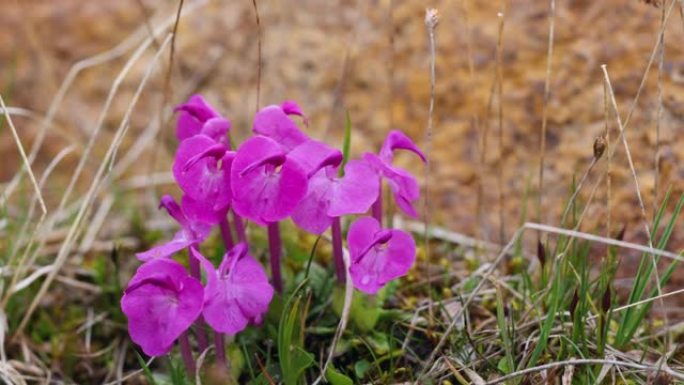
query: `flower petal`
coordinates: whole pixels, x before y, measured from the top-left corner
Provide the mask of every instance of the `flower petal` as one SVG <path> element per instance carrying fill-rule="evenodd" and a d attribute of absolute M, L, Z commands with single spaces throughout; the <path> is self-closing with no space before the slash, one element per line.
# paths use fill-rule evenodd
<path fill-rule="evenodd" d="M 150 261 L 155 259 L 166 258 L 171 256 L 177 252 L 197 242 L 197 240 L 187 235 L 186 231 L 182 230 L 177 232 L 173 239 L 166 243 L 154 247 L 144 252 L 136 253 L 137 258 L 142 261 Z"/>
<path fill-rule="evenodd" d="M 216 117 L 208 120 L 203 124 L 199 133 L 207 136 L 218 142 L 223 143 L 228 143 L 227 134 L 231 127 L 230 121 L 222 117 Z"/>
<path fill-rule="evenodd" d="M 234 335 L 243 330 L 250 322 L 259 321 L 267 310 L 273 295 L 273 290 L 261 265 L 249 255 L 244 253 L 247 245 L 239 244 L 235 248 L 225 255 L 219 270 L 213 270 L 213 274 L 208 273 L 205 294 L 203 315 L 208 324 L 218 332 Z M 225 268 L 230 265 L 230 269 Z"/>
<path fill-rule="evenodd" d="M 166 259 L 157 259 L 146 263 L 140 267 L 131 281 L 121 300 L 122 311 L 128 319 L 128 325 L 129 333 L 133 341 L 140 346 L 147 355 L 152 356 L 164 355 L 170 351 L 174 342 L 184 331 L 188 329 L 201 313 L 202 308 L 203 288 L 199 281 L 189 276 L 183 266 L 174 261 Z"/>
<path fill-rule="evenodd" d="M 195 161 L 188 167 L 188 161 L 207 150 L 214 147 L 217 142 L 204 135 L 197 135 L 183 141 L 176 152 L 173 168 L 174 177 L 183 191 L 192 198 L 199 201 L 212 202 L 215 210 L 219 210 L 229 205 L 231 200 L 230 177 L 230 165 L 223 161 L 220 168 L 216 158 L 212 156 L 205 157 Z"/>
<path fill-rule="evenodd" d="M 300 163 L 309 177 L 315 174 L 322 168 L 331 166 L 336 167 L 343 161 L 343 155 L 340 151 L 329 146 L 322 142 L 314 140 L 310 140 L 299 145 L 289 152 L 288 156 Z"/>
<path fill-rule="evenodd" d="M 303 143 L 309 140 L 307 136 L 301 132 L 294 121 L 288 117 L 286 113 L 281 106 L 271 105 L 264 108 L 257 113 L 254 119 L 253 128 L 254 133 L 268 137 L 274 140 L 287 149 L 290 150 Z"/>
<path fill-rule="evenodd" d="M 350 227 L 348 235 L 348 242 L 352 263 L 350 267 L 350 273 L 354 286 L 359 290 L 369 294 L 374 294 L 391 280 L 405 275 L 414 263 L 416 251 L 415 242 L 410 234 L 399 230 L 382 230 L 375 219 L 368 217 L 357 219 Z"/>
<path fill-rule="evenodd" d="M 328 213 L 331 202 L 334 185 L 338 183 L 326 175 L 325 170 L 321 170 L 309 179 L 307 193 L 302 199 L 292 214 L 293 222 L 306 231 L 316 234 L 322 234 L 327 228 L 331 226 L 333 218 Z"/>
<path fill-rule="evenodd" d="M 418 148 L 412 140 L 402 132 L 397 130 L 391 130 L 389 133 L 384 142 L 379 154 L 380 158 L 386 162 L 391 163 L 393 156 L 393 152 L 398 149 L 404 149 L 413 152 L 419 156 L 423 162 L 427 162 L 426 158 L 422 151 Z"/>
<path fill-rule="evenodd" d="M 255 136 L 242 144 L 233 162 L 231 174 L 231 184 L 234 192 L 233 205 L 235 212 L 244 217 L 248 218 L 261 225 L 282 220 L 292 213 L 307 191 L 307 178 L 304 170 L 298 162 L 288 157 L 277 157 L 284 152 L 280 145 L 273 140 L 262 136 Z M 266 159 L 273 159 L 283 163 L 279 166 L 262 162 Z"/>
<path fill-rule="evenodd" d="M 381 160 L 377 155 L 366 153 L 363 158 L 384 177 L 393 193 L 396 202 L 400 209 L 410 216 L 416 218 L 418 215 L 412 203 L 419 199 L 420 193 L 420 189 L 417 180 L 409 172 L 398 167 L 395 167 Z"/>
<path fill-rule="evenodd" d="M 202 96 L 197 94 L 190 97 L 187 102 L 177 106 L 175 110 L 180 112 L 177 121 L 177 129 L 176 133 L 177 137 L 180 141 L 199 134 L 202 130 L 204 123 L 213 118 L 221 116 L 216 111 Z"/>
<path fill-rule="evenodd" d="M 361 214 L 367 212 L 377 199 L 380 189 L 380 180 L 376 173 L 367 162 L 360 160 L 351 160 L 346 165 L 344 170 L 346 174 L 333 187 L 331 201 L 327 214 L 332 217 L 337 217 L 352 214 Z"/>

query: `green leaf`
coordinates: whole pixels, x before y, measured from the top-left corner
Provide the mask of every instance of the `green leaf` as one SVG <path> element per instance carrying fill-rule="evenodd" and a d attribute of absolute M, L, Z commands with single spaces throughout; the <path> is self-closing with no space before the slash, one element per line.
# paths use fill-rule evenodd
<path fill-rule="evenodd" d="M 382 304 L 377 297 L 369 297 L 362 293 L 354 291 L 350 312 L 350 318 L 356 327 L 365 332 L 373 330 L 379 319 L 382 313 Z M 344 289 L 338 286 L 333 289 L 333 299 L 332 303 L 333 309 L 338 316 L 341 315 L 344 302 Z"/>
<path fill-rule="evenodd" d="M 364 378 L 366 374 L 371 367 L 371 363 L 368 361 L 364 359 L 361 360 L 356 362 L 354 366 L 355 375 L 359 380 Z"/>
<path fill-rule="evenodd" d="M 141 367 L 146 378 L 151 385 L 155 385 L 157 384 L 151 371 L 147 364 L 140 354 L 136 351 L 136 357 Z"/>
<path fill-rule="evenodd" d="M 289 298 L 283 310 L 278 330 L 277 344 L 280 366 L 283 378 L 283 382 L 287 385 L 297 385 L 304 371 L 315 362 L 314 356 L 303 349 L 304 335 L 304 321 L 306 318 L 307 304 L 302 305 L 302 288 L 307 284 L 307 280 L 303 280 Z"/>
<path fill-rule="evenodd" d="M 339 372 L 331 365 L 329 365 L 326 371 L 325 377 L 327 381 L 328 381 L 333 385 L 353 385 L 352 379 L 345 375 Z"/>

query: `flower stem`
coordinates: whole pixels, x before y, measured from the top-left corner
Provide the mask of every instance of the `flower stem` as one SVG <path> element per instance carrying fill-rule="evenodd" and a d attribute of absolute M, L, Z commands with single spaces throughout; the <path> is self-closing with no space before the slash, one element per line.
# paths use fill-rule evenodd
<path fill-rule="evenodd" d="M 190 345 L 187 331 L 180 336 L 179 341 L 181 355 L 189 378 L 193 379 L 195 376 L 196 367 L 194 359 L 192 353 Z"/>
<path fill-rule="evenodd" d="M 214 336 L 214 341 L 217 361 L 227 369 L 228 369 L 228 364 L 225 352 L 224 336 L 222 333 L 216 332 Z"/>
<path fill-rule="evenodd" d="M 220 228 L 220 232 L 223 240 L 226 251 L 231 250 L 234 246 L 233 237 L 231 233 L 230 225 L 228 215 L 219 223 Z"/>
<path fill-rule="evenodd" d="M 373 217 L 377 220 L 381 227 L 383 226 L 383 213 L 382 190 L 381 190 L 375 203 L 373 204 L 372 209 L 372 213 Z"/>
<path fill-rule="evenodd" d="M 207 348 L 208 344 L 208 339 L 205 326 L 205 322 L 202 316 L 200 316 L 195 323 L 196 329 L 196 334 L 199 350 L 203 351 Z M 200 261 L 195 258 L 189 257 L 189 263 L 191 272 L 191 276 L 201 281 Z"/>
<path fill-rule="evenodd" d="M 241 217 L 234 212 L 233 213 L 233 218 L 236 232 L 237 236 L 239 242 L 246 242 L 246 233 L 244 223 Z"/>
<path fill-rule="evenodd" d="M 280 233 L 279 224 L 278 222 L 268 223 L 268 231 L 269 249 L 271 257 L 270 259 L 272 279 L 273 286 L 278 293 L 282 293 L 282 289 L 281 262 L 280 263 L 281 255 L 281 251 L 282 243 Z"/>
<path fill-rule="evenodd" d="M 342 240 L 342 236 L 341 223 L 340 216 L 333 219 L 331 231 L 332 233 L 332 240 L 333 254 L 337 278 L 340 283 L 345 283 L 346 277 L 345 270 L 345 266 L 343 258 Z"/>

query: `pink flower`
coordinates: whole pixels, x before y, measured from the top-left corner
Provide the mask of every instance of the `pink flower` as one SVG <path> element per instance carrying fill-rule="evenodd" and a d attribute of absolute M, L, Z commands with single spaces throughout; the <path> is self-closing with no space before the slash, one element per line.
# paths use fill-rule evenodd
<path fill-rule="evenodd" d="M 225 214 L 231 202 L 230 169 L 235 153 L 227 150 L 225 146 L 204 135 L 197 135 L 183 141 L 176 152 L 173 168 L 173 174 L 180 188 L 190 197 L 194 200 L 203 203 L 218 214 Z"/>
<path fill-rule="evenodd" d="M 351 224 L 347 237 L 351 260 L 350 273 L 354 287 L 368 294 L 374 294 L 388 282 L 406 274 L 414 263 L 416 254 L 416 245 L 411 235 L 401 230 L 383 230 L 376 219 L 369 217 L 361 217 Z"/>
<path fill-rule="evenodd" d="M 236 213 L 261 225 L 277 222 L 286 218 L 290 215 L 307 191 L 307 176 L 305 170 L 300 163 L 288 156 L 285 150 L 275 141 L 263 136 L 255 136 L 242 144 L 238 150 L 232 164 L 231 175 L 231 184 L 233 191 L 233 208 Z"/>
<path fill-rule="evenodd" d="M 232 335 L 236 334 L 244 329 L 249 324 L 259 324 L 267 311 L 274 292 L 262 267 L 248 252 L 246 244 L 239 243 L 225 255 L 218 269 L 195 249 L 191 249 L 192 256 L 201 261 L 207 275 L 207 282 L 204 292 L 204 306 L 203 315 L 205 320 L 215 331 Z"/>
<path fill-rule="evenodd" d="M 159 356 L 168 353 L 171 349 L 175 340 L 192 325 L 202 311 L 203 287 L 199 281 L 189 276 L 183 266 L 171 259 L 156 259 L 144 264 L 139 268 L 127 287 L 121 300 L 121 307 L 128 320 L 128 330 L 133 341 L 140 346 L 148 356 Z"/>
<path fill-rule="evenodd" d="M 209 234 L 211 230 L 211 224 L 207 219 L 212 220 L 212 218 L 207 218 L 207 210 L 199 203 L 186 196 L 181 199 L 182 207 L 178 205 L 171 196 L 166 195 L 161 198 L 160 204 L 160 208 L 165 208 L 171 217 L 175 219 L 181 226 L 181 230 L 177 232 L 172 240 L 161 245 L 156 246 L 149 250 L 136 254 L 137 258 L 142 261 L 148 261 L 153 259 L 169 257 L 175 253 L 185 248 L 203 241 Z"/>
<path fill-rule="evenodd" d="M 366 212 L 377 199 L 379 190 L 379 178 L 371 167 L 364 161 L 352 160 L 347 163 L 344 177 L 338 177 L 338 168 L 343 158 L 342 153 L 320 142 L 312 140 L 298 146 L 288 154 L 305 166 L 309 179 L 307 193 L 298 205 L 291 217 L 296 224 L 305 230 L 315 234 L 320 234 L 330 227 L 335 217 L 352 214 L 361 214 Z"/>
<path fill-rule="evenodd" d="M 413 152 L 419 156 L 423 162 L 426 162 L 426 158 L 420 149 L 406 135 L 399 131 L 393 130 L 388 135 L 378 155 L 367 153 L 363 157 L 388 184 L 393 193 L 396 202 L 400 209 L 413 218 L 418 216 L 412 204 L 419 198 L 420 192 L 419 186 L 414 176 L 407 171 L 398 167 L 392 166 L 393 152 L 398 149 L 403 149 Z"/>
<path fill-rule="evenodd" d="M 231 122 L 224 118 L 200 95 L 194 95 L 189 98 L 187 102 L 176 107 L 176 111 L 180 112 L 177 119 L 177 130 L 176 134 L 179 142 L 197 135 L 202 134 L 206 135 L 219 142 L 223 143 L 227 142 L 226 135 L 231 127 Z"/>

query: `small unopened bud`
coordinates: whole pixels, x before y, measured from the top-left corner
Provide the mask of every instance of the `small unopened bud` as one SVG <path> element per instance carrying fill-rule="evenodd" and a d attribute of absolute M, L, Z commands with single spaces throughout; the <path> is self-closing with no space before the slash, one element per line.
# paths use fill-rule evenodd
<path fill-rule="evenodd" d="M 600 135 L 595 138 L 595 140 L 593 146 L 593 151 L 595 160 L 597 160 L 601 158 L 605 150 L 607 144 L 606 141 L 605 137 L 601 135 Z"/>
<path fill-rule="evenodd" d="M 428 8 L 426 9 L 425 20 L 425 24 L 428 29 L 433 30 L 436 28 L 439 22 L 439 13 L 437 9 L 433 8 Z"/>

